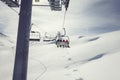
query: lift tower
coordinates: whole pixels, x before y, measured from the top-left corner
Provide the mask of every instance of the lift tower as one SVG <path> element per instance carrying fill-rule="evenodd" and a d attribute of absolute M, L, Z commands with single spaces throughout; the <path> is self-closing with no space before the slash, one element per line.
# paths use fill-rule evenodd
<path fill-rule="evenodd" d="M 27 80 L 27 70 L 28 60 L 29 44 L 29 39 L 30 31 L 31 21 L 32 5 L 32 0 L 21 0 L 21 5 L 19 17 L 18 33 L 17 39 L 16 52 L 15 58 L 14 69 L 13 76 L 13 80 Z M 61 11 L 61 6 L 59 5 L 61 1 L 62 0 L 48 0 L 50 3 L 51 8 L 52 6 L 52 10 L 57 11 Z M 65 0 L 65 4 L 66 12 L 69 4 L 69 2 L 70 0 Z M 16 1 L 18 0 L 14 0 Z M 53 3 L 54 1 L 54 5 Z"/>
<path fill-rule="evenodd" d="M 13 80 L 27 80 L 27 73 L 28 57 L 29 43 L 29 39 L 30 27 L 31 21 L 32 5 L 32 0 L 21 0 L 21 5 L 19 17 L 19 21 L 18 32 L 17 42 L 16 49 L 15 61 L 14 65 Z"/>

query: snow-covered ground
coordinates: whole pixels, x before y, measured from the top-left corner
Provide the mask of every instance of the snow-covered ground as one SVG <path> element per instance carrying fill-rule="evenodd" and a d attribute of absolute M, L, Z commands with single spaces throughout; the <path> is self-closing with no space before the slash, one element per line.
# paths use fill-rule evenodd
<path fill-rule="evenodd" d="M 68 11 L 67 13 L 65 27 L 66 27 L 67 33 L 70 37 L 70 48 L 57 48 L 55 44 L 47 44 L 41 41 L 37 43 L 30 43 L 29 52 L 28 76 L 28 80 L 56 80 L 54 79 L 61 80 L 120 80 L 120 75 L 119 77 L 120 71 L 120 62 L 119 64 L 120 56 L 120 47 L 119 43 L 120 39 L 119 33 L 120 35 L 120 30 L 119 17 L 120 17 L 117 13 L 113 12 L 115 7 L 112 3 L 118 1 L 116 0 L 109 0 L 111 1 L 105 0 L 106 4 L 101 2 L 105 2 L 102 0 L 93 0 L 93 2 L 91 2 L 87 0 L 81 0 L 81 4 L 78 0 L 75 3 L 74 0 L 71 0 L 70 6 Z M 0 11 L 1 9 L 0 16 L 0 79 L 3 80 L 12 80 L 13 69 L 14 65 L 15 52 L 16 40 L 18 20 L 18 14 L 13 10 L 15 10 L 19 12 L 17 8 L 12 9 L 7 6 L 0 1 Z M 53 35 L 57 33 L 56 31 L 62 30 L 61 29 L 63 18 L 64 10 L 61 12 L 56 12 L 50 11 L 50 9 L 46 7 L 33 7 L 32 19 L 32 23 L 36 24 L 31 29 L 40 31 L 43 37 L 45 32 L 51 33 Z M 96 10 L 97 6 L 101 13 L 98 13 L 97 8 Z M 96 14 L 93 12 L 97 10 Z M 94 11 L 92 8 L 95 6 Z M 109 13 L 110 11 L 112 15 L 108 14 Z M 104 10 L 107 10 L 105 14 Z M 100 3 L 102 4 L 97 4 Z"/>

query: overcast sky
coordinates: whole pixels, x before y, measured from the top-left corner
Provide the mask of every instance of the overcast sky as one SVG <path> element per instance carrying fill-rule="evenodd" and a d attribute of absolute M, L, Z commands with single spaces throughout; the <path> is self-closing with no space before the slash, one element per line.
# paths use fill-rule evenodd
<path fill-rule="evenodd" d="M 83 32 L 87 30 L 88 32 L 93 33 L 99 33 L 108 32 L 120 29 L 120 10 L 119 6 L 120 4 L 120 0 L 71 0 L 69 9 L 68 14 L 69 16 L 67 17 L 71 19 L 68 19 L 72 21 L 68 21 L 68 25 L 74 26 L 75 32 L 76 30 L 79 34 L 79 31 L 83 31 Z"/>
<path fill-rule="evenodd" d="M 65 24 L 65 28 L 67 29 L 67 33 L 74 34 L 74 35 L 79 34 L 77 35 L 90 34 L 96 34 L 114 31 L 116 30 L 120 30 L 120 10 L 119 6 L 120 4 L 120 0 L 70 0 L 70 4 L 67 12 Z M 57 12 L 51 11 L 49 7 L 33 7 L 32 15 L 32 22 L 36 24 L 39 28 L 39 30 L 49 31 L 55 32 L 61 29 L 62 28 L 62 24 L 64 15 L 64 10 L 59 12 Z M 7 6 L 2 8 L 4 12 L 7 11 L 6 14 L 6 15 L 8 18 L 6 18 L 1 15 L 5 13 L 0 12 L 1 16 L 0 15 L 1 20 L 6 19 L 4 22 L 9 22 L 13 21 L 11 24 L 15 26 L 19 24 L 13 24 L 14 21 L 14 19 L 13 19 L 7 14 L 8 12 L 6 8 L 7 8 Z M 46 4 L 48 3 L 47 0 L 41 0 L 41 4 Z M 4 26 L 3 22 L 2 22 L 0 22 L 0 25 Z M 11 10 L 11 16 L 14 11 Z M 11 20 L 7 21 L 8 19 L 10 17 Z M 13 17 L 17 18 L 16 16 Z M 1 26 L 0 29 L 2 30 Z M 17 15 L 18 14 L 14 13 L 15 14 Z M 10 29 L 12 28 L 10 27 L 9 27 Z"/>

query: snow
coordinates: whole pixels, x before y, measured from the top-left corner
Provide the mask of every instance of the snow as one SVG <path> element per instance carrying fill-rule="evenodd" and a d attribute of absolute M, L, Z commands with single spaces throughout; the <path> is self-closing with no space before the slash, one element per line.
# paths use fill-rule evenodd
<path fill-rule="evenodd" d="M 18 14 L 14 11 L 15 10 L 8 7 L 8 6 L 4 4 L 0 1 L 0 11 L 1 9 L 0 18 L 0 31 L 5 34 L 12 37 L 13 38 L 15 38 L 17 33 L 18 19 Z"/>
<path fill-rule="evenodd" d="M 82 66 L 81 66 L 80 70 L 81 74 L 81 77 L 82 75 L 84 79 L 87 80 L 91 79 L 92 80 L 97 80 L 95 79 L 100 80 L 106 80 L 104 79 L 109 80 L 113 80 L 114 79 L 119 80 L 120 78 L 119 73 L 120 75 L 120 69 L 119 71 L 120 63 L 119 65 L 118 61 L 120 57 L 120 52 L 116 52 L 116 53 L 105 56 L 102 58 L 98 60 L 94 61 L 93 61 L 90 63 L 86 64 Z"/>
<path fill-rule="evenodd" d="M 71 0 L 70 7 L 70 8 L 67 13 L 65 26 L 69 27 L 66 27 L 67 33 L 70 37 L 70 48 L 57 48 L 55 44 L 46 43 L 42 41 L 35 43 L 37 42 L 30 42 L 29 53 L 28 74 L 28 79 L 26 80 L 49 80 L 47 79 L 53 80 L 57 79 L 58 80 L 120 80 L 120 68 L 119 70 L 120 64 L 119 62 L 120 58 L 120 47 L 119 43 L 120 39 L 119 33 L 120 35 L 120 29 L 119 31 L 120 26 L 113 17 L 114 16 L 107 18 L 102 18 L 105 17 L 101 15 L 96 17 L 92 15 L 93 19 L 90 17 L 91 16 L 86 16 L 83 14 L 87 7 L 92 5 L 93 4 L 100 2 L 100 0 L 96 0 L 92 3 L 91 1 L 85 0 L 81 0 L 83 4 L 79 6 L 79 1 L 75 2 Z M 0 14 L 0 79 L 3 80 L 12 80 L 13 71 L 15 54 L 16 42 L 17 28 L 19 15 L 10 8 L 0 1 L 0 10 L 3 10 Z M 61 30 L 62 22 L 63 18 L 64 10 L 61 12 L 56 12 L 50 11 L 50 9 L 46 7 L 33 7 L 32 22 L 34 24 L 32 28 L 34 30 L 40 31 L 40 32 L 43 38 L 45 32 L 47 32 L 53 35 L 57 33 L 57 31 Z M 104 19 L 106 23 L 105 25 L 101 23 L 104 21 L 97 22 L 100 19 Z M 73 9 L 78 7 L 81 6 L 81 10 L 78 11 Z M 19 9 L 15 8 L 13 9 L 19 12 Z M 106 28 L 106 24 L 110 25 L 110 27 Z M 93 28 L 97 31 L 91 31 L 91 28 Z M 92 21 L 94 19 L 97 20 L 96 22 Z M 119 27 L 116 29 L 115 25 Z M 94 25 L 99 25 L 100 27 L 96 26 Z M 99 30 L 99 29 L 103 29 L 104 30 Z M 81 13 L 80 15 L 77 13 Z M 113 22 L 110 24 L 108 23 Z M 107 11 L 110 12 L 112 11 Z M 80 19 L 78 18 L 81 17 Z"/>

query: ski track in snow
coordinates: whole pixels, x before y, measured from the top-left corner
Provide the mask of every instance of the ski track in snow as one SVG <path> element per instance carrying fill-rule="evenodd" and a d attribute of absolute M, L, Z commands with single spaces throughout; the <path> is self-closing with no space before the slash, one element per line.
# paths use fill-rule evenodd
<path fill-rule="evenodd" d="M 42 65 L 44 69 L 42 73 L 40 71 L 40 75 L 39 73 L 38 76 L 33 80 L 39 80 L 44 73 L 45 75 L 46 70 L 47 72 L 47 67 L 39 60 L 33 58 L 29 58 L 38 62 Z"/>

